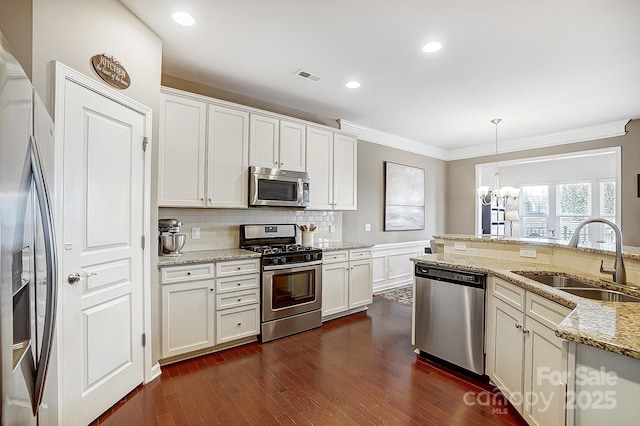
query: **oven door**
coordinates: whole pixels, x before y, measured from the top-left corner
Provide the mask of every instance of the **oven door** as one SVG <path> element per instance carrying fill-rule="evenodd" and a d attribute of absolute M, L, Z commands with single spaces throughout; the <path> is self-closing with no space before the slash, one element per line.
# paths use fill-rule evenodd
<path fill-rule="evenodd" d="M 322 269 L 322 261 L 316 261 L 294 266 L 290 265 L 281 265 L 265 266 L 262 275 L 262 321 L 264 322 L 286 317 L 297 314 L 321 309 L 322 305 L 321 297 L 322 293 L 321 281 Z"/>

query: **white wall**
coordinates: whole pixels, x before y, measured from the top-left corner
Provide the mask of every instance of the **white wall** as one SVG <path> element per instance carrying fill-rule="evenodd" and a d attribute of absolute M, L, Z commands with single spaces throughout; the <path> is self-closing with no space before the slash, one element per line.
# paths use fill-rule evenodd
<path fill-rule="evenodd" d="M 157 228 L 157 166 L 158 114 L 160 102 L 160 91 L 162 48 L 162 40 L 117 0 L 33 0 L 33 52 L 32 81 L 38 93 L 51 113 L 53 102 L 53 70 L 52 61 L 56 60 L 102 83 L 91 67 L 90 58 L 96 54 L 105 53 L 112 55 L 118 59 L 130 75 L 132 85 L 121 93 L 153 109 L 153 125 L 151 141 L 152 152 L 151 205 L 150 217 L 152 230 Z M 152 313 L 153 333 L 153 362 L 157 362 L 159 351 L 159 308 Z M 159 307 L 159 298 L 155 285 L 152 285 L 152 307 Z M 151 267 L 151 283 L 157 283 L 157 268 Z M 157 265 L 157 250 L 151 250 L 151 265 Z M 109 229 L 106 223 L 105 231 Z"/>

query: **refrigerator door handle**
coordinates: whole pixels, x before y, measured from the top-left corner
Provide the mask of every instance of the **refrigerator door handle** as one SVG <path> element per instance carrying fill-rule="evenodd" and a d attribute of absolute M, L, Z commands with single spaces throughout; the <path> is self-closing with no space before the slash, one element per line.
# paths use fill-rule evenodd
<path fill-rule="evenodd" d="M 31 135 L 30 142 L 30 156 L 32 173 L 39 207 L 39 213 L 42 220 L 46 262 L 47 299 L 40 357 L 36 364 L 34 394 L 32 402 L 32 408 L 35 415 L 42 400 L 46 376 L 53 343 L 54 328 L 56 319 L 56 311 L 58 287 L 57 266 L 57 257 L 53 219 L 49 194 L 44 177 L 44 172 L 35 139 Z"/>

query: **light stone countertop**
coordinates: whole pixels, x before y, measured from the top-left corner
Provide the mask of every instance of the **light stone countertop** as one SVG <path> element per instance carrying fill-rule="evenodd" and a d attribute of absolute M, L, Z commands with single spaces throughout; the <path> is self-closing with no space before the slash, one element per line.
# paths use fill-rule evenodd
<path fill-rule="evenodd" d="M 462 241 L 475 242 L 489 242 L 503 244 L 526 245 L 531 245 L 543 247 L 551 247 L 568 248 L 567 243 L 561 240 L 551 238 L 535 237 L 523 238 L 503 236 L 493 236 L 485 235 L 481 236 L 462 234 L 447 234 L 445 235 L 434 235 L 433 238 L 437 240 Z M 591 253 L 615 256 L 615 246 L 608 246 L 603 247 L 586 247 L 580 246 L 575 250 Z M 640 260 L 640 247 L 628 246 L 623 246 L 623 258 L 630 259 Z"/>
<path fill-rule="evenodd" d="M 336 241 L 332 241 L 328 242 L 318 242 L 313 244 L 313 247 L 321 249 L 324 251 L 331 251 L 352 249 L 367 248 L 373 247 L 373 244 L 356 243 L 352 242 Z"/>
<path fill-rule="evenodd" d="M 640 360 L 640 303 L 632 302 L 602 302 L 578 297 L 519 275 L 512 271 L 547 273 L 553 272 L 582 279 L 598 286 L 640 297 L 640 290 L 602 281 L 597 277 L 580 271 L 544 264 L 442 253 L 410 258 L 416 263 L 453 268 L 464 270 L 484 272 L 498 277 L 574 310 L 559 324 L 555 333 L 559 337 Z"/>
<path fill-rule="evenodd" d="M 158 256 L 158 267 L 175 266 L 200 263 L 207 263 L 219 261 L 225 261 L 246 259 L 253 258 L 260 258 L 262 254 L 251 251 L 242 249 L 219 249 L 217 250 L 189 251 L 183 252 L 183 256 Z M 313 247 L 328 251 L 345 250 L 349 249 L 368 248 L 374 246 L 371 244 L 367 244 L 347 242 L 324 242 L 314 244 Z"/>
<path fill-rule="evenodd" d="M 183 256 L 158 256 L 158 267 L 173 266 L 201 263 L 207 263 L 219 261 L 240 260 L 254 258 L 260 258 L 261 254 L 252 251 L 240 249 L 220 249 L 216 250 L 188 251 L 183 252 Z"/>

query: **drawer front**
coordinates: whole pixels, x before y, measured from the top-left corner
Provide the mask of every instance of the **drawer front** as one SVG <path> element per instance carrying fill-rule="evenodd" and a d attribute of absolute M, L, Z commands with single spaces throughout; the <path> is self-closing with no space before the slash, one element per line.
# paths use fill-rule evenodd
<path fill-rule="evenodd" d="M 255 288 L 255 289 L 218 294 L 216 297 L 216 309 L 220 310 L 225 309 L 248 305 L 250 304 L 259 303 L 259 298 L 260 292 L 259 288 Z"/>
<path fill-rule="evenodd" d="M 260 282 L 260 274 L 252 274 L 250 275 L 244 275 L 219 278 L 216 281 L 217 294 L 229 292 L 248 289 L 259 288 Z"/>
<path fill-rule="evenodd" d="M 252 305 L 250 306 L 224 310 L 217 313 L 217 319 L 216 323 L 217 331 L 216 343 L 219 344 L 228 342 L 242 338 L 259 335 L 259 305 Z"/>
<path fill-rule="evenodd" d="M 342 251 L 331 251 L 323 253 L 323 263 L 327 264 L 328 263 L 335 263 L 339 262 L 348 261 L 349 257 L 349 253 L 346 249 Z"/>
<path fill-rule="evenodd" d="M 522 312 L 525 310 L 525 296 L 526 290 L 520 287 L 495 277 L 492 277 L 492 286 L 493 296 L 497 297 Z"/>
<path fill-rule="evenodd" d="M 167 267 L 161 268 L 161 284 L 170 284 L 180 282 L 186 282 L 214 278 L 214 263 L 208 263 L 206 264 L 196 264 L 183 266 Z"/>
<path fill-rule="evenodd" d="M 221 277 L 234 275 L 238 275 L 250 273 L 256 273 L 260 271 L 260 259 L 246 259 L 237 261 L 217 262 L 216 265 L 216 276 Z"/>
<path fill-rule="evenodd" d="M 354 260 L 370 258 L 372 257 L 372 250 L 368 248 L 366 249 L 353 249 L 349 251 L 349 260 Z"/>
<path fill-rule="evenodd" d="M 557 325 L 567 317 L 571 311 L 571 309 L 533 293 L 527 291 L 526 300 L 526 314 L 539 322 L 555 331 Z"/>

